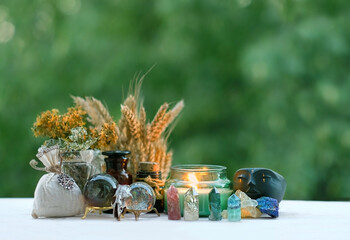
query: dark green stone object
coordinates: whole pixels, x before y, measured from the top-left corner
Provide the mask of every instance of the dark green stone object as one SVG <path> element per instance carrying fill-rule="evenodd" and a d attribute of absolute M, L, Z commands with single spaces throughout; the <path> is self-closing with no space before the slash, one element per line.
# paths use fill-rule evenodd
<path fill-rule="evenodd" d="M 279 203 L 283 198 L 285 193 L 286 187 L 286 182 L 283 176 L 272 170 L 264 168 L 243 168 L 236 171 L 234 175 L 233 183 L 234 191 L 239 190 L 246 193 L 250 198 L 255 199 L 262 197 L 268 197 L 276 199 Z"/>
<path fill-rule="evenodd" d="M 218 221 L 222 220 L 221 209 L 221 198 L 220 193 L 215 186 L 210 192 L 209 195 L 209 209 L 210 211 L 209 220 L 214 221 Z"/>
<path fill-rule="evenodd" d="M 93 176 L 92 176 L 85 185 L 84 190 L 84 195 L 86 202 L 88 206 L 99 207 L 108 207 L 112 205 L 115 192 L 118 186 L 118 183 L 116 179 L 112 176 L 108 174 L 97 174 Z"/>

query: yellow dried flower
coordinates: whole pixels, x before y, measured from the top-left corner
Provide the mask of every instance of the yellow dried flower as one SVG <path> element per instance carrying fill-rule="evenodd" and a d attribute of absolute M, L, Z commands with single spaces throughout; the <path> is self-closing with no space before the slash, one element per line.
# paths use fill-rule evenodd
<path fill-rule="evenodd" d="M 71 107 L 73 108 L 68 108 L 68 112 L 63 115 L 59 115 L 59 111 L 56 109 L 49 110 L 42 113 L 37 117 L 36 121 L 33 125 L 32 129 L 35 137 L 48 137 L 52 139 L 59 139 L 57 138 L 66 139 L 71 134 L 70 130 L 77 127 L 82 127 L 85 125 L 84 116 L 86 113 L 79 107 Z"/>
<path fill-rule="evenodd" d="M 93 128 L 89 130 L 91 131 L 93 138 L 97 138 L 97 142 L 91 147 L 94 147 L 103 150 L 112 150 L 114 145 L 117 143 L 118 137 L 116 129 L 117 129 L 116 126 L 115 122 L 111 122 L 109 123 L 105 123 L 103 124 L 99 132 L 97 128 Z"/>

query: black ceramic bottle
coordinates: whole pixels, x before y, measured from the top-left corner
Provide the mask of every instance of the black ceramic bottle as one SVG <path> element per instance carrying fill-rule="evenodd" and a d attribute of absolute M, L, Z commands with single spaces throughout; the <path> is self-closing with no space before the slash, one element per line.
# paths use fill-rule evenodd
<path fill-rule="evenodd" d="M 132 175 L 127 172 L 127 168 L 128 158 L 124 156 L 130 154 L 130 151 L 121 151 L 115 150 L 117 151 L 106 151 L 102 153 L 104 155 L 108 157 L 106 159 L 105 157 L 106 167 L 106 172 L 111 175 L 117 180 L 119 184 L 124 185 L 128 185 L 132 184 Z"/>

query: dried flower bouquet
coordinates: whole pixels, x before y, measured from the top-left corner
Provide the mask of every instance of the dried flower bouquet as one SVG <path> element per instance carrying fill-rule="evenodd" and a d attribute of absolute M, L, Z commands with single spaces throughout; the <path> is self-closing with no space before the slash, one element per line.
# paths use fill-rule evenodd
<path fill-rule="evenodd" d="M 173 153 L 168 150 L 167 141 L 170 134 L 174 126 L 173 122 L 183 109 L 184 105 L 183 101 L 178 102 L 172 109 L 169 109 L 169 104 L 165 103 L 160 107 L 152 122 L 147 122 L 145 109 L 140 98 L 140 93 L 143 77 L 138 81 L 136 81 L 135 86 L 121 106 L 121 111 L 122 115 L 117 125 L 113 125 L 114 129 L 109 128 L 109 130 L 118 134 L 118 138 L 114 145 L 112 142 L 104 142 L 100 147 L 104 150 L 110 150 L 115 149 L 131 151 L 131 163 L 129 167 L 130 172 L 135 176 L 140 162 L 154 162 L 158 163 L 162 172 L 163 180 L 167 177 L 171 166 Z M 104 124 L 110 124 L 113 122 L 109 113 L 102 103 L 96 99 L 91 97 L 82 98 L 78 97 L 73 97 L 75 104 L 85 110 L 89 117 L 88 121 L 95 125 L 96 129 L 103 129 Z M 103 133 L 99 138 L 103 139 L 102 135 L 107 131 L 101 131 Z M 109 148 L 103 149 L 104 146 Z"/>
<path fill-rule="evenodd" d="M 93 124 L 88 125 L 86 121 L 86 112 L 79 106 L 68 108 L 67 113 L 60 115 L 58 109 L 49 110 L 42 113 L 38 116 L 32 128 L 35 137 L 45 137 L 50 138 L 44 142 L 44 146 L 49 146 L 58 145 L 62 151 L 68 152 L 73 151 L 78 151 L 90 149 L 103 148 L 116 143 L 118 138 L 116 129 L 116 125 L 114 121 L 107 122 L 101 125 L 95 126 Z"/>

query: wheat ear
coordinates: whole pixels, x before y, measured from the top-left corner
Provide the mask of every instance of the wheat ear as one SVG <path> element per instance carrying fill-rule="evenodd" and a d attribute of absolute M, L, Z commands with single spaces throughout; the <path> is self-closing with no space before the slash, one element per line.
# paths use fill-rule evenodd
<path fill-rule="evenodd" d="M 165 164 L 162 168 L 162 175 L 163 173 L 162 177 L 164 181 L 167 177 L 170 171 L 171 163 L 172 165 L 172 160 L 173 152 L 171 151 L 167 153 L 166 158 Z"/>
<path fill-rule="evenodd" d="M 172 118 L 171 112 L 169 112 L 165 114 L 164 117 L 153 126 L 151 124 L 150 130 L 149 128 L 149 133 L 148 137 L 150 142 L 153 142 L 157 140 L 161 135 L 170 123 L 171 121 L 170 122 L 171 116 Z"/>
<path fill-rule="evenodd" d="M 173 109 L 164 115 L 163 116 L 160 120 L 152 122 L 152 124 L 149 130 L 148 137 L 149 141 L 151 141 L 152 142 L 157 140 L 165 130 L 181 112 L 184 106 L 184 103 L 182 99 L 181 101 L 177 103 Z M 158 111 L 161 113 L 162 113 L 162 108 Z"/>
<path fill-rule="evenodd" d="M 132 95 L 129 95 L 125 100 L 123 104 L 123 105 L 127 107 L 136 115 L 137 102 L 136 98 Z"/>
<path fill-rule="evenodd" d="M 162 142 L 164 143 L 160 144 L 158 149 L 159 149 L 159 163 L 161 170 L 166 164 L 166 160 L 167 148 L 166 143 Z"/>
<path fill-rule="evenodd" d="M 86 111 L 89 116 L 87 120 L 94 125 L 99 128 L 105 123 L 109 123 L 114 121 L 113 120 L 105 106 L 98 100 L 92 97 L 85 97 L 85 99 L 78 97 L 72 96 L 73 99 L 76 105 L 80 106 Z"/>
<path fill-rule="evenodd" d="M 170 121 L 173 121 L 180 113 L 184 107 L 184 102 L 182 99 L 181 101 L 177 103 L 171 111 L 171 117 Z"/>
<path fill-rule="evenodd" d="M 140 109 L 139 118 L 140 126 L 141 138 L 144 144 L 146 137 L 146 114 L 145 110 L 143 106 L 141 106 Z"/>
<path fill-rule="evenodd" d="M 132 135 L 135 139 L 135 140 L 139 139 L 141 135 L 140 130 L 140 123 L 137 118 L 133 112 L 129 107 L 122 105 L 121 106 L 121 111 L 127 122 L 129 127 L 129 129 Z"/>

